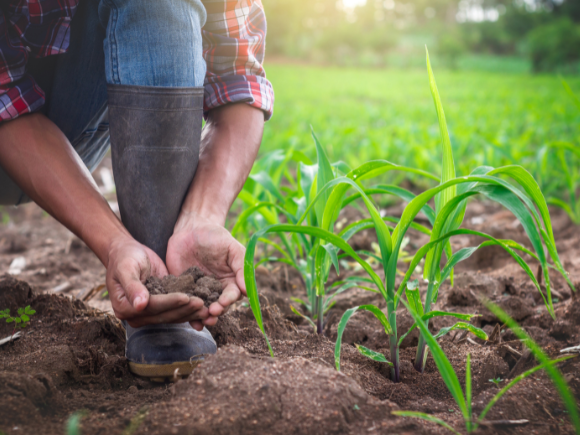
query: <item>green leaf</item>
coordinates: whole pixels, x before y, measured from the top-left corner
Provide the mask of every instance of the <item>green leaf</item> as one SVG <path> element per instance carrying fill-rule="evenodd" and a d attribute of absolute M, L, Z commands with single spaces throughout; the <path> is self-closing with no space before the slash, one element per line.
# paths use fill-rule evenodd
<path fill-rule="evenodd" d="M 430 319 L 434 317 L 441 317 L 448 316 L 457 318 L 463 320 L 470 321 L 474 317 L 481 316 L 477 314 L 468 314 L 448 312 L 438 311 L 431 311 L 423 315 L 422 318 L 423 321 Z M 415 322 L 405 334 L 400 337 L 398 342 L 400 346 L 406 337 L 418 326 Z M 452 327 L 450 327 L 445 333 L 450 332 Z M 488 338 L 483 338 L 486 340 Z M 442 334 L 442 336 L 446 334 Z"/>
<path fill-rule="evenodd" d="M 34 314 L 35 312 L 35 311 L 31 309 L 30 305 L 25 308 L 25 313 L 30 314 Z"/>
<path fill-rule="evenodd" d="M 268 173 L 263 171 L 256 174 L 253 174 L 248 177 L 258 183 L 268 192 L 274 197 L 280 201 L 285 203 L 285 199 L 284 197 L 276 186 Z"/>
<path fill-rule="evenodd" d="M 395 308 L 405 286 L 419 262 L 433 246 L 448 238 L 458 235 L 475 235 L 489 240 L 479 246 L 497 245 L 500 246 L 513 257 L 528 275 L 540 293 L 541 291 L 540 287 L 534 274 L 530 268 L 518 254 L 506 244 L 499 240 L 487 234 L 477 231 L 465 229 L 459 229 L 450 232 L 439 238 L 428 243 L 420 248 L 415 255 L 410 263 L 409 268 L 395 295 Z M 466 251 L 458 251 L 456 259 L 462 257 L 466 253 L 475 252 L 471 250 Z M 445 267 L 444 272 L 452 270 L 450 268 Z M 452 263 L 456 260 L 452 257 L 449 261 Z M 438 283 L 438 287 L 444 281 L 442 280 Z"/>
<path fill-rule="evenodd" d="M 329 232 L 319 228 L 300 225 L 280 224 L 266 227 L 257 232 L 251 237 L 246 249 L 246 254 L 244 258 L 244 275 L 248 298 L 250 302 L 250 306 L 255 317 L 258 325 L 263 334 L 272 356 L 273 352 L 264 329 L 259 301 L 255 276 L 254 258 L 257 241 L 264 235 L 268 233 L 282 233 L 286 232 L 311 235 L 332 243 L 349 255 L 365 269 L 383 296 L 387 295 L 381 279 L 367 262 L 360 258 L 352 248 L 341 238 Z"/>
<path fill-rule="evenodd" d="M 465 402 L 465 398 L 456 374 L 447 357 L 437 342 L 436 338 L 432 335 L 423 321 L 404 301 L 400 301 L 406 306 L 420 330 L 433 356 L 435 362 L 443 380 L 451 394 L 455 400 L 463 416 L 466 421 L 471 419 L 471 415 L 468 414 L 468 410 Z"/>
<path fill-rule="evenodd" d="M 19 324 L 23 321 L 18 317 L 14 317 L 13 319 L 15 323 Z"/>
<path fill-rule="evenodd" d="M 419 412 L 411 411 L 392 411 L 392 414 L 403 417 L 419 418 L 420 419 L 438 424 L 452 432 L 457 435 L 461 435 L 461 433 L 452 428 L 449 424 L 442 420 L 436 417 L 429 414 Z"/>
<path fill-rule="evenodd" d="M 19 314 L 17 315 L 22 315 L 25 311 L 24 312 L 24 308 L 18 308 L 17 313 Z"/>
<path fill-rule="evenodd" d="M 393 366 L 393 364 L 387 360 L 383 354 L 379 352 L 374 351 L 365 347 L 361 345 L 355 344 L 355 346 L 357 349 L 362 355 L 367 357 L 375 361 L 380 362 L 386 363 L 390 366 Z"/>
<path fill-rule="evenodd" d="M 426 47 L 426 59 L 430 88 L 435 105 L 438 119 L 442 146 L 442 153 L 443 157 L 442 162 L 441 184 L 455 178 L 455 170 L 452 149 L 448 132 L 444 110 L 442 105 L 433 73 L 429 59 L 429 54 Z M 436 199 L 436 213 L 451 199 L 456 195 L 456 186 L 453 185 L 443 191 Z"/>
<path fill-rule="evenodd" d="M 551 361 L 538 344 L 534 342 L 532 338 L 504 311 L 501 308 L 490 301 L 484 301 L 485 306 L 503 323 L 507 325 L 511 330 L 528 348 L 539 362 L 544 365 L 547 372 L 559 393 L 562 400 L 568 412 L 571 421 L 577 434 L 580 434 L 580 416 L 578 412 L 578 408 L 574 397 L 571 393 L 565 380 L 559 370 L 552 365 Z"/>
<path fill-rule="evenodd" d="M 340 369 L 340 356 L 342 340 L 343 333 L 349 320 L 355 313 L 358 309 L 358 307 L 354 307 L 345 311 L 338 325 L 337 330 L 337 340 L 335 344 L 335 350 L 334 354 L 335 358 L 335 366 L 338 372 Z"/>
<path fill-rule="evenodd" d="M 440 329 L 440 331 L 436 334 L 434 338 L 438 339 L 450 332 L 457 329 L 466 330 L 472 333 L 477 337 L 483 340 L 488 340 L 488 335 L 483 330 L 472 325 L 468 323 L 462 322 L 458 322 L 453 325 L 449 327 L 445 327 Z"/>
<path fill-rule="evenodd" d="M 6 319 L 6 323 L 11 323 L 15 321 L 15 318 L 10 317 Z"/>
<path fill-rule="evenodd" d="M 27 322 L 30 320 L 29 316 L 25 314 L 22 314 L 21 317 L 22 321 Z"/>
<path fill-rule="evenodd" d="M 291 305 L 290 304 L 290 308 L 293 313 L 303 318 L 312 326 L 315 333 L 317 332 L 317 327 L 316 325 L 310 318 L 299 312 L 296 308 Z"/>
<path fill-rule="evenodd" d="M 418 314 L 419 316 L 423 316 L 424 312 L 423 306 L 421 300 L 420 293 L 418 287 L 418 280 L 415 280 L 412 284 L 415 282 L 417 284 L 414 289 L 411 289 L 409 285 L 407 285 L 406 294 L 408 302 L 412 310 Z"/>
<path fill-rule="evenodd" d="M 338 250 L 335 246 L 330 243 L 326 243 L 328 244 L 320 244 L 329 255 L 337 273 L 337 275 L 340 275 L 339 265 L 338 258 Z"/>
<path fill-rule="evenodd" d="M 339 323 L 337 330 L 337 340 L 335 346 L 335 365 L 338 371 L 340 371 L 340 358 L 342 339 L 343 333 L 350 318 L 359 310 L 365 310 L 373 313 L 383 326 L 387 335 L 392 335 L 393 331 L 387 318 L 383 312 L 377 307 L 373 305 L 360 305 L 362 306 L 355 307 L 345 311 Z"/>
<path fill-rule="evenodd" d="M 318 164 L 317 183 L 317 193 L 321 193 L 322 189 L 327 183 L 335 178 L 333 171 L 325 151 L 319 142 L 311 126 L 311 133 L 316 146 Z M 330 194 L 327 190 L 323 194 L 322 200 L 317 203 L 315 207 L 316 215 L 319 223 L 321 223 L 323 218 L 324 209 L 330 195 Z"/>

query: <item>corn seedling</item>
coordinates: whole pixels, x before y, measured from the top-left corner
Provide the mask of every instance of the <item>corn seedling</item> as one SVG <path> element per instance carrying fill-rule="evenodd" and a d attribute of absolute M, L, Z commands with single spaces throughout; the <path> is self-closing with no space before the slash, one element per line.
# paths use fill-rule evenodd
<path fill-rule="evenodd" d="M 536 357 L 540 361 L 539 365 L 514 378 L 493 397 L 476 419 L 473 418 L 472 405 L 471 360 L 470 354 L 467 355 L 465 387 L 463 391 L 456 373 L 436 339 L 428 329 L 426 323 L 421 317 L 420 313 L 413 309 L 412 305 L 404 302 L 409 310 L 427 343 L 444 382 L 455 400 L 464 420 L 467 433 L 474 432 L 484 420 L 490 410 L 508 390 L 524 379 L 540 370 L 545 369 L 551 377 L 562 398 L 577 432 L 580 433 L 580 422 L 575 402 L 562 376 L 554 365 L 576 356 L 572 355 L 552 360 L 546 356 L 538 345 L 500 308 L 488 302 L 485 305 L 520 338 Z M 406 417 L 419 418 L 439 424 L 454 433 L 460 433 L 442 420 L 427 414 L 409 411 L 394 411 L 393 414 Z"/>
<path fill-rule="evenodd" d="M 404 290 L 408 302 L 424 321 L 437 316 L 452 316 L 463 320 L 448 328 L 444 328 L 437 334 L 438 338 L 454 329 L 466 329 L 484 339 L 488 338 L 484 332 L 464 321 L 472 319 L 473 315 L 434 311 L 431 307 L 436 303 L 440 286 L 447 278 L 451 278 L 456 264 L 468 258 L 479 248 L 496 245 L 506 250 L 527 273 L 542 296 L 550 314 L 554 316 L 549 280 L 547 259 L 544 250 L 544 244 L 558 271 L 559 270 L 573 289 L 572 284 L 564 270 L 557 254 L 547 204 L 535 180 L 525 169 L 519 166 L 507 166 L 496 169 L 489 167 L 476 168 L 468 177 L 456 177 L 452 150 L 443 109 L 427 53 L 427 64 L 431 90 L 438 116 L 443 154 L 443 169 L 439 186 L 430 189 L 410 200 L 390 238 L 386 234 L 384 244 L 392 247 L 385 267 L 388 326 L 384 329 L 390 336 L 391 348 L 390 353 L 396 371 L 398 367 L 398 348 L 406 334 L 397 342 L 395 312 Z M 480 193 L 511 211 L 523 226 L 536 253 L 511 240 L 500 240 L 481 232 L 460 228 L 469 198 Z M 433 223 L 429 242 L 418 249 L 396 293 L 394 292 L 395 270 L 400 245 L 408 228 L 421 209 Z M 478 246 L 465 248 L 453 253 L 448 239 L 457 235 L 472 235 L 482 237 L 485 241 Z M 533 272 L 516 250 L 526 253 L 541 263 L 546 284 L 545 296 Z M 428 285 L 425 301 L 421 301 L 417 281 L 409 282 L 416 267 L 425 256 L 423 276 Z M 335 356 L 336 364 L 339 369 L 341 335 L 350 317 L 359 309 L 370 309 L 366 306 L 354 308 L 345 312 L 339 324 Z M 421 334 L 414 367 L 422 373 L 426 363 L 425 340 Z M 435 210 L 426 207 L 433 197 L 435 201 Z M 512 184 L 499 176 L 509 176 L 518 186 Z M 446 266 L 440 267 L 444 253 L 447 258 Z M 374 311 L 381 322 L 385 323 L 378 313 L 378 307 L 373 307 Z M 398 380 L 398 373 L 394 372 L 393 380 Z"/>
<path fill-rule="evenodd" d="M 315 137 L 319 161 L 315 195 L 300 218 L 293 224 L 277 224 L 263 228 L 253 235 L 248 244 L 245 262 L 245 279 L 251 306 L 259 327 L 264 332 L 256 286 L 253 260 L 257 241 L 268 233 L 290 233 L 317 237 L 308 255 L 315 260 L 312 278 L 319 310 L 324 306 L 325 282 L 331 262 L 336 263 L 336 250 L 340 250 L 358 263 L 363 268 L 386 302 L 386 314 L 373 304 L 347 309 L 339 323 L 335 357 L 336 365 L 339 370 L 341 337 L 348 321 L 355 312 L 365 310 L 374 314 L 383 326 L 390 341 L 391 377 L 394 382 L 399 382 L 399 367 L 396 310 L 404 289 L 408 300 L 426 322 L 434 316 L 453 316 L 463 321 L 440 331 L 439 337 L 454 329 L 466 329 L 487 339 L 486 333 L 465 322 L 474 315 L 432 311 L 441 285 L 447 278 L 452 278 L 454 266 L 471 255 L 479 248 L 492 245 L 502 246 L 526 272 L 542 296 L 550 314 L 554 316 L 545 246 L 556 268 L 573 288 L 572 284 L 564 270 L 557 253 L 547 204 L 535 179 L 522 167 L 513 165 L 497 168 L 479 167 L 468 176 L 456 178 L 451 146 L 444 113 L 427 54 L 427 62 L 430 86 L 438 116 L 443 154 L 442 174 L 439 185 L 417 195 L 394 186 L 365 188 L 362 182 L 390 171 L 402 171 L 432 178 L 430 173 L 381 160 L 368 162 L 342 176 L 334 176 L 325 154 Z M 481 232 L 459 228 L 463 220 L 468 199 L 480 193 L 505 207 L 512 212 L 522 225 L 530 240 L 535 253 L 511 240 L 499 240 Z M 348 238 L 357 231 L 366 228 L 375 228 L 380 254 L 379 258 L 385 277 L 383 281 L 369 264 L 347 244 Z M 430 235 L 430 241 L 419 249 L 413 258 L 399 288 L 395 292 L 395 278 L 402 245 L 408 228 L 415 228 Z M 361 198 L 371 217 L 350 225 L 338 234 L 333 232 L 341 205 Z M 369 196 L 378 193 L 393 194 L 401 197 L 408 202 L 400 218 L 382 217 Z M 453 254 L 449 239 L 457 235 L 475 235 L 486 240 L 478 246 L 461 249 Z M 526 253 L 541 263 L 547 290 L 544 294 L 533 272 L 516 250 Z M 409 281 L 424 256 L 425 264 L 423 275 L 428 284 L 425 302 L 421 301 L 416 281 Z M 423 371 L 426 361 L 425 340 L 421 334 L 415 364 L 416 370 Z M 432 230 L 413 222 L 421 211 L 432 225 Z M 354 195 L 344 198 L 348 189 L 355 189 Z M 302 225 L 312 209 L 309 225 Z M 444 253 L 447 258 L 446 266 L 440 267 Z M 435 210 L 427 203 L 433 198 L 435 202 Z M 502 178 L 509 177 L 515 185 Z"/>

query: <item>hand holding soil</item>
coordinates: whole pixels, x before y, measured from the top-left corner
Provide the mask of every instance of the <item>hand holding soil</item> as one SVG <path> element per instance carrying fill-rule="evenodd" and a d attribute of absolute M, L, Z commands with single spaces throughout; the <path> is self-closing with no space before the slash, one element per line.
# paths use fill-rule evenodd
<path fill-rule="evenodd" d="M 174 233 L 169 242 L 166 261 L 169 273 L 178 276 L 184 273 L 192 266 L 198 266 L 212 275 L 221 283 L 223 290 L 217 301 L 210 301 L 208 318 L 199 322 L 196 329 L 201 329 L 202 325 L 210 326 L 215 325 L 218 317 L 225 313 L 228 307 L 246 294 L 244 275 L 244 262 L 245 248 L 219 223 L 213 222 L 200 216 L 185 215 L 177 221 Z M 196 327 L 195 322 L 191 325 Z"/>
<path fill-rule="evenodd" d="M 149 277 L 145 284 L 147 289 L 151 295 L 163 295 L 175 293 L 181 293 L 201 299 L 208 308 L 212 303 L 217 302 L 223 291 L 223 286 L 218 280 L 211 276 L 206 276 L 204 272 L 199 268 L 195 266 L 185 271 L 181 276 L 168 275 L 162 278 L 154 276 Z"/>
<path fill-rule="evenodd" d="M 208 318 L 209 312 L 200 298 L 192 298 L 182 293 L 158 294 L 150 296 L 149 292 L 142 282 L 141 277 L 155 276 L 162 277 L 167 275 L 167 270 L 161 259 L 151 250 L 129 237 L 114 242 L 109 250 L 106 282 L 113 310 L 116 316 L 122 320 L 127 320 L 132 327 L 140 327 L 148 324 L 171 323 L 196 322 Z"/>

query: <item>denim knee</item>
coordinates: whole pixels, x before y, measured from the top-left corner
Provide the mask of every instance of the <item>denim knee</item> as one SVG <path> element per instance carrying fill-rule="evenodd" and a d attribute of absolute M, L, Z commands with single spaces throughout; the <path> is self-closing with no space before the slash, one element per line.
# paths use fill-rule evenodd
<path fill-rule="evenodd" d="M 189 87 L 202 86 L 206 70 L 203 54 L 201 30 L 206 20 L 206 12 L 201 0 L 100 0 L 99 15 L 107 29 L 104 43 L 106 80 L 110 84 L 137 85 L 144 86 Z"/>

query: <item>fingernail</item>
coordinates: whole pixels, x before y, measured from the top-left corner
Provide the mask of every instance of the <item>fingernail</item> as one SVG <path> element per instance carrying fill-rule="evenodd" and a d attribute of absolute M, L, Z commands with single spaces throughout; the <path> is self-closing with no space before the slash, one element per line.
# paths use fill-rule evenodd
<path fill-rule="evenodd" d="M 142 302 L 142 298 L 140 297 L 136 297 L 134 300 L 134 306 L 136 309 L 141 302 Z"/>

